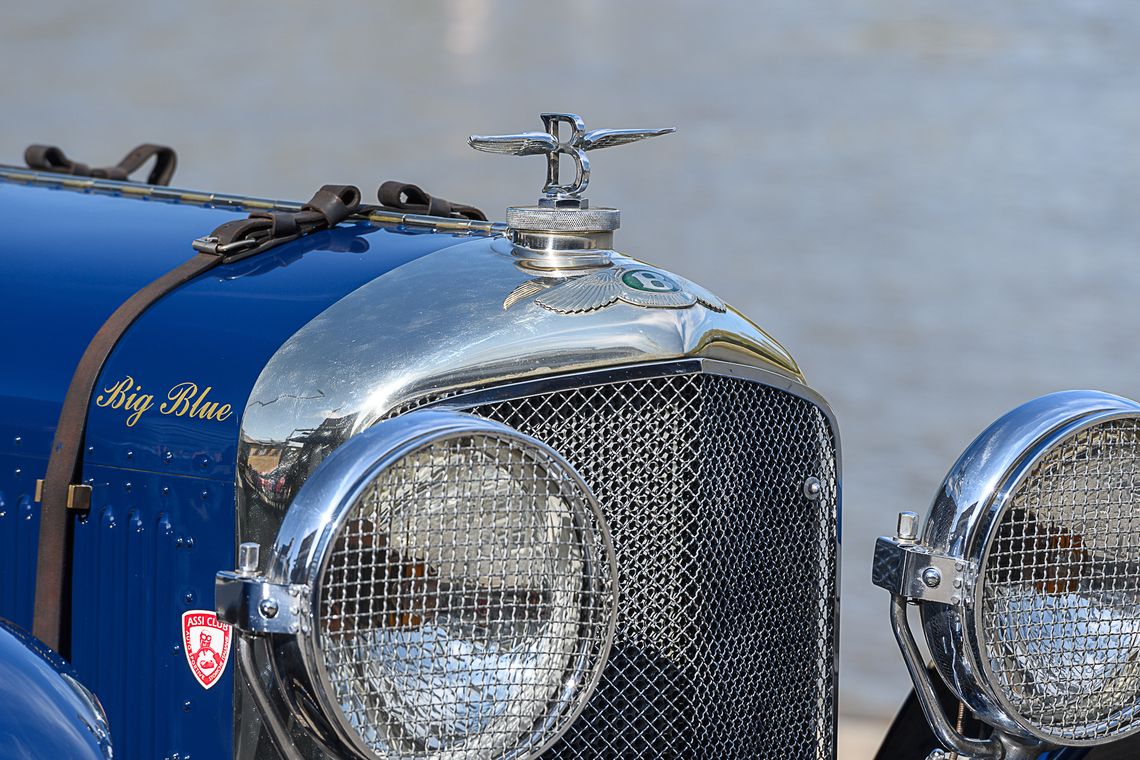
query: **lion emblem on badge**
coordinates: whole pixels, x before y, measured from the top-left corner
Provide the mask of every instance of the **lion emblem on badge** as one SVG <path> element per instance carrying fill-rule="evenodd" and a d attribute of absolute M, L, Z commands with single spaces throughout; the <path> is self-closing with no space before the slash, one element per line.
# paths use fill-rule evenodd
<path fill-rule="evenodd" d="M 527 281 L 514 290 L 504 302 L 503 308 L 507 309 L 522 300 L 535 295 L 534 303 L 546 309 L 562 314 L 581 314 L 604 308 L 620 301 L 630 305 L 651 308 L 685 309 L 699 304 L 720 314 L 727 310 L 724 303 L 704 289 L 687 282 L 683 285 L 675 278 L 656 269 L 640 265 L 636 266 L 613 266 L 585 275 L 568 279 L 545 278 Z"/>
<path fill-rule="evenodd" d="M 214 612 L 205 610 L 192 610 L 182 614 L 182 626 L 183 648 L 192 673 L 196 681 L 205 689 L 211 688 L 220 678 L 224 672 L 229 659 L 232 631 L 231 626 L 218 620 Z"/>

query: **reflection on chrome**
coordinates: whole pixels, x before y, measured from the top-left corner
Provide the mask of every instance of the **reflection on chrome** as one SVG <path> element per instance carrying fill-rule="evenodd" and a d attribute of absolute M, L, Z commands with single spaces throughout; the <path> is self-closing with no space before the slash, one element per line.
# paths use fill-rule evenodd
<path fill-rule="evenodd" d="M 1025 701 L 1027 711 L 1047 720 L 1063 711 L 1087 721 L 1106 718 L 1121 708 L 1121 695 L 1135 694 L 1140 686 L 1140 624 L 1135 605 L 1128 606 L 1125 599 L 1112 598 L 1106 593 L 1041 593 L 1029 588 L 997 588 L 988 602 L 987 616 L 996 624 L 996 635 L 991 643 L 992 670 L 1000 674 L 1012 696 Z"/>
<path fill-rule="evenodd" d="M 550 732 L 572 716 L 571 705 L 601 660 L 591 661 L 608 615 L 594 589 L 599 579 L 593 517 L 559 461 L 518 440 L 487 435 L 464 435 L 436 442 L 404 455 L 369 484 L 352 509 L 330 556 L 323 595 L 326 667 L 340 710 L 371 752 L 379 756 L 413 756 L 442 760 L 511 756 L 514 749 L 548 741 Z"/>
<path fill-rule="evenodd" d="M 427 625 L 411 630 L 374 630 L 356 637 L 357 674 L 334 675 L 340 684 L 359 683 L 363 690 L 343 688 L 339 695 L 344 710 L 370 745 L 383 752 L 429 751 L 437 758 L 487 757 L 503 753 L 528 734 L 547 713 L 551 702 L 556 700 L 575 648 L 574 633 L 576 622 L 564 614 L 530 644 L 519 647 L 504 647 L 497 640 L 482 641 L 464 638 L 445 626 Z"/>

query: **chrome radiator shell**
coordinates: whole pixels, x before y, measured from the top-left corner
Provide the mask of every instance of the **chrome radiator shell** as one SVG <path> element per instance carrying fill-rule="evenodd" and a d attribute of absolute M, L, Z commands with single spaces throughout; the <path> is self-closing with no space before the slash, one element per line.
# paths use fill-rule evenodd
<path fill-rule="evenodd" d="M 839 452 L 833 417 L 826 403 L 808 387 L 792 356 L 768 334 L 734 310 L 718 311 L 698 303 L 690 308 L 651 308 L 619 302 L 587 313 L 564 315 L 536 305 L 531 287 L 540 277 L 513 253 L 508 240 L 494 238 L 464 242 L 397 268 L 342 299 L 291 337 L 263 369 L 244 411 L 238 457 L 237 540 L 271 545 L 294 493 L 329 452 L 374 423 L 425 406 L 468 408 L 514 393 L 700 375 L 730 378 L 812 412 L 814 430 L 827 428 L 829 441 L 816 446 L 834 466 L 834 484 L 823 500 L 805 502 L 803 488 L 806 478 L 828 479 L 818 466 L 795 471 L 795 490 L 785 481 L 780 494 L 795 501 L 770 510 L 739 510 L 737 522 L 723 521 L 722 544 L 748 540 L 784 551 L 774 558 L 829 554 L 793 580 L 772 577 L 750 585 L 745 572 L 724 597 L 756 614 L 787 602 L 771 589 L 811 586 L 810 609 L 800 609 L 813 628 L 829 627 L 811 638 L 819 684 L 800 690 L 806 701 L 796 707 L 750 698 L 749 707 L 723 712 L 733 720 L 687 725 L 689 756 L 705 754 L 699 745 L 715 733 L 745 737 L 739 744 L 711 744 L 723 756 L 834 757 L 837 649 Z M 239 683 L 235 732 L 238 756 L 267 758 L 257 709 Z M 794 424 L 777 430 L 745 415 L 720 444 L 724 451 L 744 451 L 740 440 L 767 440 L 773 445 L 794 439 Z M 826 506 L 831 511 L 826 529 L 798 545 L 790 531 L 778 528 Z M 754 655 L 781 658 L 778 640 L 754 628 Z M 246 677 L 270 678 L 264 662 L 238 656 Z M 684 622 L 678 620 L 664 639 L 684 655 Z M 786 691 L 787 681 L 771 680 L 788 671 L 777 662 L 765 686 L 778 695 Z M 706 689 L 700 694 L 704 710 L 713 709 L 720 696 Z M 304 729 L 292 732 L 299 752 L 311 751 Z M 800 731 L 793 745 L 776 741 L 784 730 Z M 685 444 L 695 448 L 688 469 L 701 457 L 699 435 Z M 658 456 L 659 445 L 641 449 L 648 464 Z M 615 266 L 634 266 L 637 260 L 614 254 Z M 688 290 L 705 293 L 681 277 L 669 275 Z M 663 439 L 681 441 L 675 430 L 660 429 Z M 773 408 L 754 399 L 739 407 Z M 769 563 L 775 573 L 785 567 L 778 561 Z M 630 695 L 645 684 L 629 683 Z"/>
<path fill-rule="evenodd" d="M 288 339 L 262 370 L 244 411 L 238 454 L 238 540 L 271 544 L 292 496 L 321 460 L 344 441 L 393 413 L 448 394 L 551 375 L 689 358 L 709 358 L 756 366 L 804 384 L 793 357 L 764 331 L 730 308 L 721 313 L 697 304 L 689 308 L 651 308 L 620 303 L 569 316 L 538 306 L 534 300 L 548 278 L 530 268 L 503 237 L 464 241 L 397 268 L 342 298 Z M 636 264 L 635 260 L 616 254 L 611 257 L 613 267 Z M 683 278 L 669 275 L 688 290 L 705 292 Z"/>
<path fill-rule="evenodd" d="M 490 418 L 544 441 L 568 459 L 596 494 L 609 523 L 618 560 L 620 597 L 617 639 L 601 684 L 581 717 L 544 758 L 630 757 L 831 758 L 835 752 L 838 652 L 838 530 L 840 483 L 837 436 L 827 404 L 801 386 L 755 368 L 704 360 L 574 374 L 464 394 L 436 404 Z M 804 483 L 813 476 L 823 485 L 818 499 L 805 496 Z"/>

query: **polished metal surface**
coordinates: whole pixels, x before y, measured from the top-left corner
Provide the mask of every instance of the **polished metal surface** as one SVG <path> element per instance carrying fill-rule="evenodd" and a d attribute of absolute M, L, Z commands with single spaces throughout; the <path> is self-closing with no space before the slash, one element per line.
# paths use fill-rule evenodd
<path fill-rule="evenodd" d="M 929 679 L 929 672 L 910 627 L 907 615 L 907 598 L 897 594 L 892 594 L 890 616 L 892 629 L 914 686 L 915 694 L 934 736 L 941 745 L 966 758 L 985 758 L 991 760 L 1000 760 L 1003 756 L 1003 746 L 997 739 L 981 740 L 964 737 L 949 721 L 944 712 L 937 694 Z"/>
<path fill-rule="evenodd" d="M 614 258 L 613 232 L 560 232 L 554 233 L 541 231 L 512 229 L 509 236 L 514 245 L 512 252 L 522 266 L 540 272 L 557 275 L 564 272 L 570 275 L 580 274 L 585 270 L 611 266 Z"/>
<path fill-rule="evenodd" d="M 305 586 L 274 583 L 261 576 L 253 576 L 241 571 L 221 571 L 215 577 L 215 610 L 219 619 L 242 632 L 257 634 L 297 634 L 305 622 L 297 602 L 302 593 L 307 593 Z"/>
<path fill-rule="evenodd" d="M 922 543 L 927 551 L 977 564 L 979 577 L 956 604 L 925 603 L 920 606 L 924 630 L 936 667 L 951 689 L 983 720 L 1011 735 L 1069 745 L 1096 744 L 1118 731 L 1134 731 L 1131 713 L 1100 718 L 1108 723 L 1098 729 L 1079 730 L 1073 713 L 1066 728 L 1040 725 L 1040 716 L 1022 714 L 993 670 L 991 643 L 997 632 L 993 618 L 992 569 L 987 567 L 994 537 L 999 535 L 1007 514 L 1021 496 L 1021 487 L 1036 466 L 1073 435 L 1121 420 L 1133 420 L 1140 414 L 1140 404 L 1111 395 L 1092 391 L 1071 391 L 1044 396 L 1017 408 L 994 423 L 969 446 L 950 471 L 939 490 L 926 523 Z M 1048 630 L 1045 610 L 1026 617 L 1018 641 L 1030 642 Z M 1022 572 L 1033 572 L 1034 548 L 1016 555 L 1007 553 L 998 568 L 1022 567 Z M 1061 505 L 1079 491 L 1053 480 L 1039 493 Z M 1117 591 L 1125 595 L 1136 592 L 1140 575 L 1124 569 Z M 1042 578 L 1043 598 L 1059 599 L 1055 591 L 1067 589 L 1068 580 L 1058 584 Z M 1082 583 L 1104 574 L 1104 570 L 1093 572 L 1090 564 L 1079 565 Z M 1073 523 L 1057 525 L 1052 529 L 1082 535 L 1088 528 Z M 1116 642 L 1134 654 L 1140 649 L 1140 642 L 1124 636 Z M 1066 572 L 1072 565 L 1050 563 L 1051 570 L 1042 565 L 1036 572 Z M 1081 455 L 1082 466 L 1093 466 L 1095 452 L 1088 448 Z M 1097 484 L 1094 493 L 1115 493 L 1111 480 Z M 1130 465 L 1115 471 L 1115 477 L 1136 477 Z M 1070 672 L 1066 680 L 1080 683 L 1079 668 Z M 1117 706 L 1123 711 L 1134 710 L 1134 701 Z M 1095 649 L 1086 638 L 1083 646 Z M 1073 638 L 1069 646 L 1082 646 Z"/>
<path fill-rule="evenodd" d="M 533 298 L 513 298 L 522 286 L 547 290 L 547 285 L 566 281 L 567 275 L 552 277 L 536 271 L 514 253 L 514 245 L 502 238 L 471 240 L 401 266 L 341 299 L 285 342 L 261 372 L 243 414 L 239 453 L 238 540 L 271 545 L 285 510 L 299 486 L 327 454 L 380 419 L 404 408 L 464 390 L 544 376 L 635 364 L 694 358 L 719 359 L 766 369 L 803 388 L 803 379 L 792 357 L 766 333 L 729 307 L 724 313 L 699 304 L 683 309 L 649 308 L 618 302 L 604 309 L 573 315 L 558 314 L 533 302 Z M 682 277 L 667 275 L 688 292 L 707 293 Z M 634 266 L 640 262 L 615 254 L 614 266 Z"/>
<path fill-rule="evenodd" d="M 79 177 L 8 167 L 0 167 L 0 180 L 16 183 L 44 186 L 76 191 L 120 196 L 144 200 L 156 200 L 243 210 L 286 211 L 301 211 L 302 204 L 298 202 L 199 191 L 129 182 Z M 503 223 L 408 214 L 378 210 L 370 210 L 350 218 L 366 220 L 381 224 L 433 229 L 441 231 L 500 235 L 507 233 L 507 226 Z"/>
<path fill-rule="evenodd" d="M 515 230 L 526 231 L 574 232 L 611 232 L 620 228 L 620 210 L 613 208 L 599 208 L 579 209 L 544 207 L 508 207 L 506 214 L 507 225 Z"/>
<path fill-rule="evenodd" d="M 683 309 L 652 309 L 621 302 L 587 313 L 564 315 L 534 303 L 535 295 L 585 272 L 541 270 L 508 239 L 474 240 L 403 265 L 344 298 L 285 342 L 261 373 L 244 413 L 239 453 L 238 538 L 272 546 L 287 507 L 301 485 L 328 454 L 381 420 L 420 406 L 481 389 L 552 380 L 584 385 L 640 368 L 667 374 L 683 363 L 717 375 L 739 375 L 781 397 L 804 399 L 830 417 L 826 405 L 806 386 L 794 361 L 780 345 L 734 310 L 717 311 L 698 303 Z M 815 583 L 831 585 L 809 613 L 823 631 L 814 639 L 815 660 L 828 674 L 822 683 L 803 684 L 794 694 L 821 693 L 820 718 L 811 723 L 813 752 L 827 758 L 834 741 L 837 586 L 823 543 Z M 256 740 L 256 718 L 248 705 L 238 717 L 246 747 Z M 254 646 L 251 662 L 241 669 L 268 675 L 271 654 Z M 838 495 L 826 486 L 824 497 L 814 503 L 817 510 L 835 510 Z M 817 471 L 796 473 L 796 496 L 807 505 L 802 489 L 805 476 L 826 477 Z M 635 266 L 640 262 L 606 252 L 611 266 Z M 690 292 L 708 292 L 681 278 L 667 275 Z M 748 710 L 742 707 L 728 712 L 743 727 Z M 774 580 L 773 585 L 794 592 L 798 584 Z M 293 732 L 286 740 L 306 742 L 304 733 Z M 727 450 L 736 450 L 736 444 L 719 437 Z M 645 449 L 641 455 L 649 462 L 654 455 Z M 823 459 L 835 464 L 836 451 Z"/>
<path fill-rule="evenodd" d="M 574 207 L 586 208 L 580 197 L 587 187 L 590 179 L 590 167 L 587 151 L 622 145 L 674 132 L 676 128 L 646 129 L 600 129 L 587 132 L 582 118 L 576 114 L 562 113 L 541 113 L 546 132 L 531 132 L 515 134 L 486 136 L 472 135 L 468 140 L 472 148 L 487 152 L 514 155 L 547 155 L 547 179 L 543 191 L 545 203 L 552 205 L 567 203 Z M 575 177 L 573 183 L 565 184 L 560 183 L 560 159 L 564 155 L 574 161 Z M 560 138 L 560 128 L 564 125 L 570 128 L 570 135 L 565 141 Z"/>
<path fill-rule="evenodd" d="M 615 647 L 595 695 L 565 738 L 551 749 L 552 757 L 594 757 L 598 752 L 659 754 L 708 747 L 723 749 L 725 757 L 752 757 L 776 746 L 797 757 L 832 758 L 835 738 L 838 601 L 838 443 L 828 405 L 797 379 L 764 368 L 702 359 L 612 368 L 515 382 L 409 402 L 395 412 L 427 403 L 468 411 L 516 425 L 559 449 L 597 495 L 613 535 L 622 597 Z M 257 650 L 243 669 L 265 673 L 270 653 Z M 813 501 L 803 491 L 805 476 L 820 480 L 822 497 Z M 403 413 L 378 427 L 387 428 L 408 418 Z M 734 539 L 743 534 L 754 538 L 743 545 Z M 296 731 L 284 740 L 305 741 Z M 342 447 L 357 446 L 358 435 Z"/>
<path fill-rule="evenodd" d="M 590 496 L 552 454 L 522 439 L 485 433 L 467 434 L 430 443 L 406 455 L 377 477 L 354 505 L 326 563 L 320 615 L 326 671 L 347 720 L 377 756 L 448 758 L 534 757 L 569 725 L 584 706 L 609 651 L 616 610 L 613 557 Z"/>
<path fill-rule="evenodd" d="M 922 572 L 921 576 L 924 583 L 927 587 L 936 588 L 941 584 L 942 578 L 942 574 L 937 567 L 928 567 Z"/>
<path fill-rule="evenodd" d="M 547 180 L 538 204 L 534 206 L 512 206 L 507 209 L 506 216 L 512 240 L 524 251 L 547 253 L 549 259 L 542 268 L 579 267 L 605 262 L 596 249 L 612 247 L 612 234 L 620 225 L 620 210 L 613 208 L 592 208 L 582 195 L 589 184 L 590 166 L 587 151 L 625 144 L 674 132 L 672 128 L 648 130 L 623 129 L 586 131 L 583 120 L 575 114 L 545 113 L 541 116 L 547 131 L 488 136 L 471 135 L 468 143 L 479 151 L 517 155 L 547 155 Z M 568 184 L 559 183 L 560 161 L 564 155 L 574 162 L 575 180 Z M 569 126 L 570 134 L 566 140 L 560 139 L 561 126 Z"/>
<path fill-rule="evenodd" d="M 612 532 L 621 590 L 617 637 L 599 688 L 580 718 L 544 758 L 640 757 L 833 758 L 835 743 L 839 470 L 836 440 L 827 405 L 797 382 L 760 370 L 710 360 L 604 370 L 523 382 L 447 397 L 435 404 L 495 419 L 549 444 L 565 456 L 597 497 Z M 822 493 L 814 501 L 803 492 L 806 477 L 818 479 Z"/>
<path fill-rule="evenodd" d="M 238 551 L 237 572 L 243 576 L 249 576 L 256 573 L 260 565 L 260 545 L 254 542 L 244 542 L 238 545 Z"/>
<path fill-rule="evenodd" d="M 296 497 L 276 540 L 265 578 L 247 579 L 220 572 L 218 607 L 236 611 L 234 588 L 288 589 L 289 594 L 269 595 L 298 625 L 255 640 L 243 672 L 260 672 L 252 685 L 261 705 L 278 711 L 282 705 L 328 750 L 369 757 L 532 758 L 557 739 L 584 706 L 596 686 L 613 637 L 617 606 L 616 565 L 605 521 L 587 486 L 563 459 L 544 445 L 493 421 L 450 411 L 418 411 L 383 422 L 356 436 L 329 457 Z M 252 602 L 240 609 L 247 621 L 256 614 Z M 511 541 L 527 542 L 517 551 L 501 549 Z M 279 747 L 293 743 L 294 736 L 277 736 Z M 519 532 L 519 527 L 537 519 L 544 524 Z M 259 658 L 270 666 L 268 673 L 252 666 Z"/>
<path fill-rule="evenodd" d="M 895 539 L 900 543 L 905 544 L 913 544 L 919 537 L 919 519 L 916 512 L 905 511 L 898 514 Z"/>
<path fill-rule="evenodd" d="M 1140 415 L 1097 423 L 1074 432 L 1043 455 L 1017 486 L 987 545 L 979 608 L 986 658 L 982 664 L 1009 707 L 1038 732 L 1063 742 L 1112 740 L 1140 730 L 1140 548 L 1137 544 L 1140 522 Z"/>
<path fill-rule="evenodd" d="M 649 308 L 688 308 L 699 304 L 710 310 L 723 313 L 728 308 L 720 300 L 703 289 L 692 285 L 684 286 L 668 274 L 641 264 L 613 265 L 578 277 L 547 283 L 549 289 L 535 297 L 535 303 L 547 309 L 563 314 L 577 314 L 597 310 L 621 301 L 631 305 Z"/>
<path fill-rule="evenodd" d="M 915 601 L 936 602 L 944 604 L 959 604 L 965 595 L 972 587 L 976 573 L 975 565 L 964 560 L 933 552 L 926 547 L 907 540 L 884 536 L 877 539 L 872 569 L 872 583 L 896 595 Z"/>

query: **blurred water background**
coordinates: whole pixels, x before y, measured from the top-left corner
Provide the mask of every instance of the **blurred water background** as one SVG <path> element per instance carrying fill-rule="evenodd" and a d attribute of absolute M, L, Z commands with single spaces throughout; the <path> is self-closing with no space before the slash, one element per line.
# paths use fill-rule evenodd
<path fill-rule="evenodd" d="M 538 129 L 540 110 L 575 110 L 593 127 L 673 126 L 677 135 L 595 156 L 591 199 L 624 209 L 618 248 L 705 284 L 782 340 L 837 411 L 843 440 L 846 509 L 843 552 L 842 711 L 847 718 L 883 719 L 894 710 L 908 685 L 886 622 L 887 596 L 869 585 L 869 557 L 875 535 L 890 530 L 899 509 L 925 510 L 936 486 L 959 451 L 993 418 L 1032 396 L 1067 387 L 1092 387 L 1140 397 L 1140 265 L 1136 251 L 1140 235 L 1140 5 L 1122 0 L 968 2 L 744 0 L 721 2 L 576 2 L 255 3 L 106 1 L 8 4 L 0 14 L 0 162 L 16 163 L 29 142 L 59 144 L 75 159 L 109 165 L 140 141 L 171 143 L 181 154 L 175 186 L 303 200 L 324 182 L 350 182 L 372 191 L 384 178 L 413 181 L 444 197 L 474 203 L 500 219 L 506 204 L 533 201 L 543 179 L 543 161 L 479 155 L 465 146 L 466 134 Z"/>

